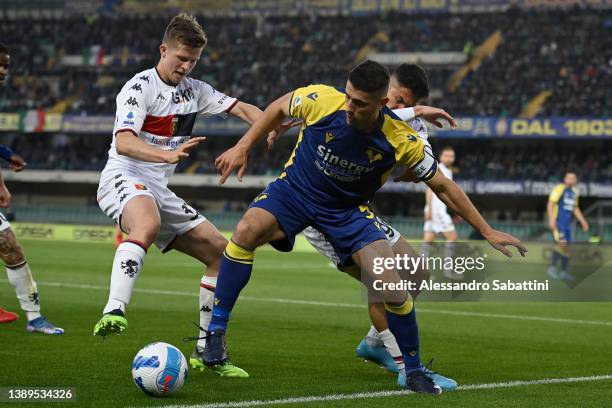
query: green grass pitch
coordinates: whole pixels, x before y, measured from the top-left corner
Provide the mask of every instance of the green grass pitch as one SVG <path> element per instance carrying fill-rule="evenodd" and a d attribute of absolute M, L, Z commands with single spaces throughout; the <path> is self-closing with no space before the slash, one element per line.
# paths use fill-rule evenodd
<path fill-rule="evenodd" d="M 168 399 L 150 398 L 138 390 L 131 380 L 131 362 L 138 349 L 151 341 L 164 341 L 178 346 L 188 358 L 195 344 L 182 342 L 183 337 L 197 334 L 190 320 L 198 321 L 198 286 L 203 268 L 195 261 L 175 251 L 163 256 L 155 249 L 148 254 L 128 311 L 129 328 L 124 335 L 101 339 L 92 337 L 92 330 L 106 300 L 114 247 L 104 244 L 23 240 L 39 288 L 42 311 L 52 321 L 66 329 L 65 335 L 55 337 L 26 333 L 23 313 L 17 322 L 0 326 L 0 387 L 75 387 L 78 401 L 63 404 L 68 407 L 106 407 L 183 405 L 396 391 L 395 377 L 355 357 L 355 348 L 370 325 L 358 283 L 331 268 L 323 258 L 313 252 L 278 253 L 262 249 L 256 257 L 254 274 L 233 314 L 228 340 L 232 360 L 251 373 L 249 379 L 222 379 L 210 372 L 190 371 L 185 387 Z M 460 389 L 437 397 L 409 394 L 329 401 L 302 402 L 278 406 L 333 407 L 403 407 L 407 406 L 466 407 L 486 406 L 509 407 L 609 406 L 612 399 L 612 379 L 502 387 L 502 383 L 557 378 L 586 377 L 612 374 L 612 314 L 611 303 L 427 303 L 418 304 L 423 361 L 435 358 L 434 369 L 454 378 L 462 385 L 496 383 L 492 388 Z M 3 275 L 0 281 L 0 306 L 13 311 L 20 309 L 9 284 Z"/>

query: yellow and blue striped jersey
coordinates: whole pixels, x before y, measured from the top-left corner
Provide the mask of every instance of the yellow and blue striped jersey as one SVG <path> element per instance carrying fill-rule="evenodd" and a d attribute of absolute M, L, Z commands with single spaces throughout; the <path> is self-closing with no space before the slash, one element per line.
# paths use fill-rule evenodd
<path fill-rule="evenodd" d="M 570 225 L 573 218 L 573 211 L 578 205 L 578 200 L 579 198 L 577 189 L 568 187 L 564 184 L 558 184 L 552 191 L 549 196 L 549 200 L 554 204 L 554 217 L 558 225 Z"/>
<path fill-rule="evenodd" d="M 395 165 L 400 164 L 410 167 L 417 176 L 424 180 L 428 180 L 434 176 L 437 170 L 437 163 L 413 129 L 386 107 L 382 109 L 379 125 L 373 132 L 364 133 L 348 125 L 346 119 L 345 91 L 324 85 L 311 85 L 294 91 L 289 106 L 289 113 L 292 118 L 302 119 L 303 123 L 296 146 L 280 177 L 315 201 L 324 205 L 338 208 L 355 205 L 369 200 L 384 184 Z"/>

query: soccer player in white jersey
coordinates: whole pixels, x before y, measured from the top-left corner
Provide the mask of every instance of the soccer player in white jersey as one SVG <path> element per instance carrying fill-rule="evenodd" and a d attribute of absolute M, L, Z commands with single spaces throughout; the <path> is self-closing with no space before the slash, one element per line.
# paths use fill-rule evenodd
<path fill-rule="evenodd" d="M 128 327 L 125 315 L 136 280 L 142 269 L 146 252 L 153 243 L 163 252 L 175 249 L 197 259 L 207 266 L 200 285 L 200 326 L 206 328 L 210 320 L 220 259 L 227 241 L 211 222 L 167 188 L 168 179 L 173 173 L 178 162 L 185 158 L 204 139 L 199 137 L 190 138 L 197 114 L 218 115 L 228 113 L 250 124 L 262 113 L 257 107 L 239 101 L 216 90 L 208 84 L 188 76 L 196 64 L 207 41 L 204 31 L 193 16 L 182 14 L 172 19 L 166 30 L 160 48 L 160 59 L 157 66 L 137 74 L 125 84 L 116 99 L 117 112 L 108 162 L 101 175 L 97 198 L 101 210 L 118 223 L 128 237 L 117 247 L 113 263 L 109 297 L 101 318 L 95 326 L 94 335 L 105 336 L 110 333 L 121 333 Z M 246 377 L 246 372 L 229 364 L 216 369 L 220 375 Z M 202 352 L 206 339 L 200 339 L 196 352 Z"/>
<path fill-rule="evenodd" d="M 427 77 L 424 70 L 420 66 L 413 64 L 402 64 L 393 71 L 387 96 L 389 100 L 387 106 L 392 109 L 402 119 L 408 122 L 427 146 L 429 146 L 427 128 L 423 119 L 430 121 L 436 126 L 441 127 L 440 119 L 446 119 L 454 127 L 454 119 L 441 109 L 416 104 L 429 96 L 429 87 Z M 393 373 L 398 373 L 398 384 L 402 385 L 405 381 L 404 364 L 401 352 L 393 335 L 390 331 L 386 319 L 384 306 L 383 302 L 371 302 L 367 305 L 372 324 L 367 334 L 357 347 L 357 355 L 363 359 L 375 362 Z M 333 247 L 322 233 L 313 227 L 308 227 L 302 233 L 313 247 L 341 270 L 358 280 L 361 278 L 359 269 L 354 266 L 339 267 L 339 259 Z M 377 217 L 379 223 L 384 231 L 395 254 L 406 254 L 411 257 L 419 256 L 411 246 L 394 227 Z M 454 380 L 433 372 L 427 369 L 426 373 L 432 377 L 436 383 L 446 390 L 456 388 L 457 384 Z M 415 272 L 415 280 L 423 280 L 429 278 L 429 274 L 424 268 Z M 398 176 L 398 180 L 414 180 L 410 173 Z M 268 137 L 268 146 L 272 147 L 275 137 Z M 410 293 L 414 299 L 418 296 L 418 292 Z"/>
<path fill-rule="evenodd" d="M 457 240 L 457 235 L 453 221 L 447 211 L 446 205 L 433 193 L 431 189 L 426 188 L 426 204 L 424 210 L 424 231 L 422 252 L 425 257 L 429 256 L 431 249 L 431 244 L 436 238 L 437 234 L 442 234 L 446 240 L 444 248 L 444 257 L 452 257 L 454 254 L 454 247 Z M 446 146 L 440 150 L 439 159 L 439 168 L 442 174 L 448 178 L 453 179 L 453 174 L 451 167 L 455 160 L 455 151 L 451 146 Z M 447 278 L 455 280 L 460 280 L 463 276 L 449 269 L 442 271 Z"/>
<path fill-rule="evenodd" d="M 0 258 L 4 261 L 9 282 L 14 288 L 21 307 L 27 318 L 28 322 L 26 326 L 26 331 L 54 335 L 64 334 L 64 330 L 54 325 L 45 317 L 41 315 L 37 285 L 33 278 L 23 250 L 16 238 L 7 219 L 0 213 Z M 0 156 L 8 162 L 11 169 L 15 172 L 19 172 L 25 168 L 26 162 L 6 146 L 0 145 Z M 0 44 L 0 87 L 4 84 L 9 71 L 10 61 L 10 52 L 4 44 Z M 10 205 L 11 195 L 0 172 L 0 207 L 5 208 Z M 18 319 L 18 314 L 0 308 L 0 323 L 8 323 Z"/>

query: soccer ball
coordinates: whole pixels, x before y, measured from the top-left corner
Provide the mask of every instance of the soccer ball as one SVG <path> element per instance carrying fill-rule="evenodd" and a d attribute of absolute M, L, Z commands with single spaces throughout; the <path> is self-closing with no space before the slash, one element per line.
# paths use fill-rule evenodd
<path fill-rule="evenodd" d="M 147 345 L 140 350 L 136 355 L 132 364 L 132 374 L 135 384 L 144 392 L 149 395 L 160 396 L 164 397 L 170 395 L 180 389 L 183 385 L 188 375 L 188 368 L 186 359 L 179 349 L 169 344 L 162 342 L 156 342 Z"/>

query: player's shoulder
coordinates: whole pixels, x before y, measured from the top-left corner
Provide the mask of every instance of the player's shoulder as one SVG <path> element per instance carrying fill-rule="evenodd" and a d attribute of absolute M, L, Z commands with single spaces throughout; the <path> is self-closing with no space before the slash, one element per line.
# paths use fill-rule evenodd
<path fill-rule="evenodd" d="M 147 94 L 149 90 L 153 87 L 156 79 L 154 69 L 149 69 L 137 73 L 127 80 L 121 90 L 122 95 L 126 93 L 133 94 L 137 97 L 141 97 Z"/>
<path fill-rule="evenodd" d="M 562 183 L 558 183 L 560 184 L 555 185 L 551 191 L 549 198 L 549 200 L 556 202 L 559 200 L 563 193 L 565 189 L 565 185 Z"/>
<path fill-rule="evenodd" d="M 383 124 L 380 130 L 387 139 L 395 141 L 403 139 L 406 139 L 410 141 L 416 142 L 418 138 L 418 134 L 408 123 L 404 121 L 390 109 L 386 107 L 382 108 Z"/>
<path fill-rule="evenodd" d="M 144 86 L 151 86 L 155 82 L 157 74 L 155 71 L 155 68 L 151 68 L 139 72 L 133 75 L 126 83 L 126 85 L 131 84 L 138 83 Z"/>
<path fill-rule="evenodd" d="M 330 105 L 336 106 L 340 103 L 343 104 L 345 100 L 345 93 L 343 89 L 321 84 L 312 84 L 295 90 L 294 91 L 291 100 L 291 106 L 297 107 L 303 104 L 310 104 L 314 106 L 326 107 Z"/>
<path fill-rule="evenodd" d="M 344 89 L 331 86 L 323 84 L 311 84 L 306 86 L 298 88 L 293 93 L 304 94 L 309 97 L 313 100 L 317 100 L 320 96 L 340 96 L 344 98 L 345 93 Z"/>
<path fill-rule="evenodd" d="M 555 185 L 552 190 L 554 192 L 562 192 L 564 191 L 566 186 L 563 183 L 559 183 Z"/>
<path fill-rule="evenodd" d="M 208 93 L 213 94 L 217 92 L 215 88 L 210 84 L 202 80 L 190 77 L 183 78 L 184 87 L 191 87 L 194 91 Z"/>
<path fill-rule="evenodd" d="M 289 105 L 289 110 L 290 116 L 305 119 L 307 125 L 313 124 L 330 115 L 343 109 L 345 102 L 345 94 L 342 89 L 320 84 L 314 84 L 299 88 L 292 93 Z"/>
<path fill-rule="evenodd" d="M 428 135 L 427 127 L 423 119 L 417 117 L 412 120 L 408 121 L 408 123 L 421 137 L 425 136 L 426 139 Z"/>

